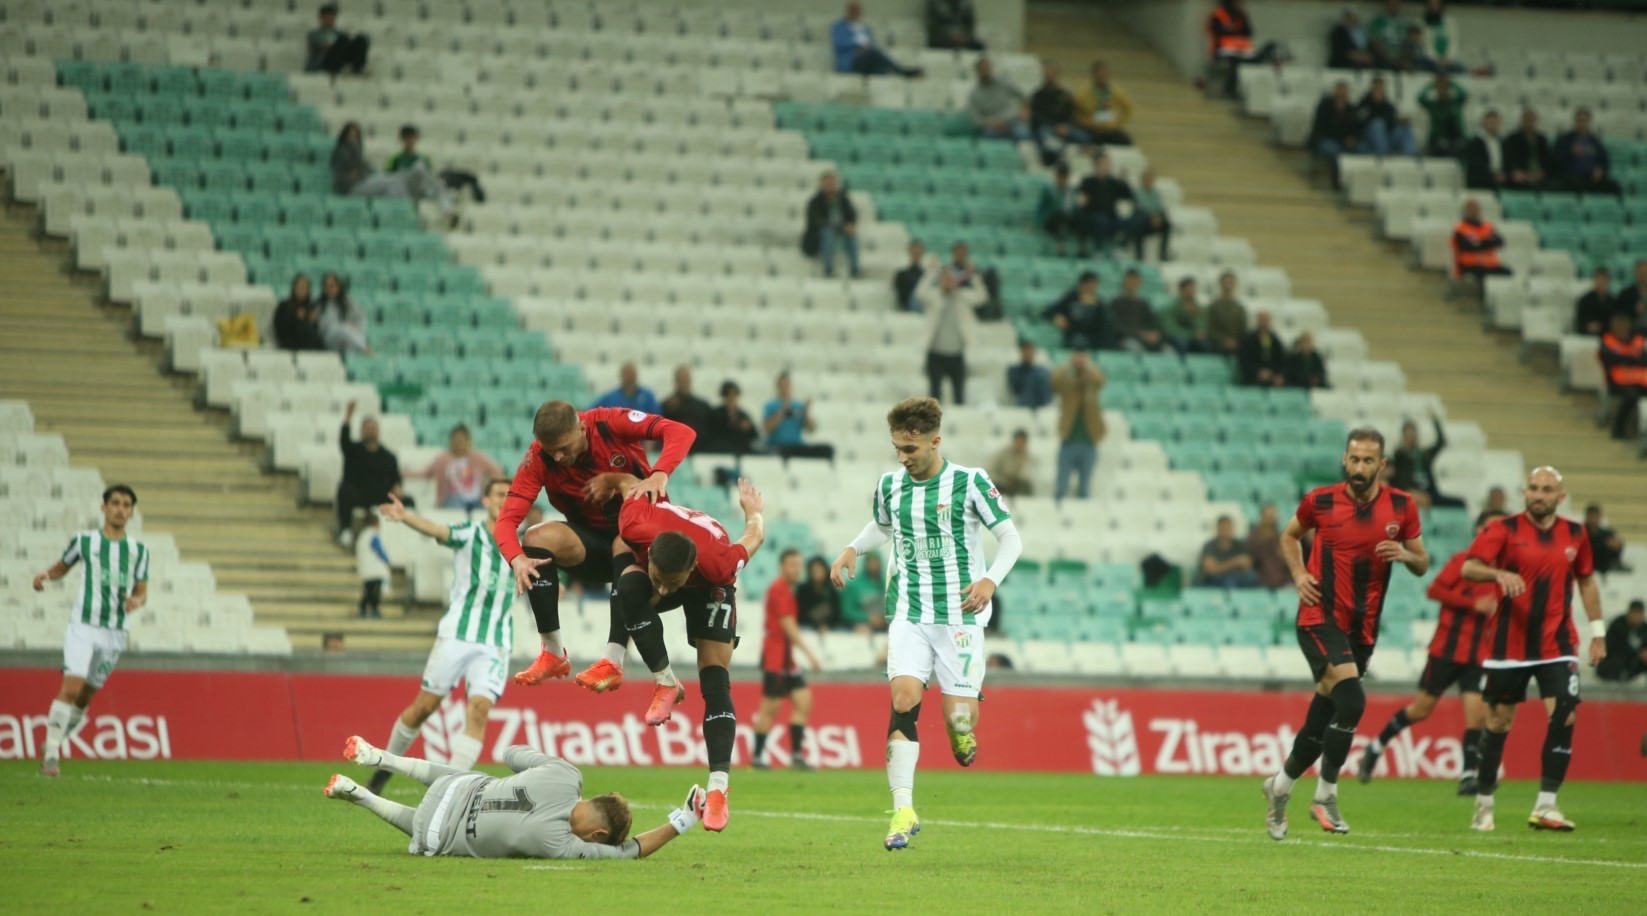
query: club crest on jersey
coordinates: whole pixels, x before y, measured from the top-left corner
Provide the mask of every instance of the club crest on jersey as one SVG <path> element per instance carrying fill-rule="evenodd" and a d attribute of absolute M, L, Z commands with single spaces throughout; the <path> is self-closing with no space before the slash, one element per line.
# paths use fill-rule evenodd
<path fill-rule="evenodd" d="M 1578 553 L 1577 548 L 1573 546 L 1567 546 L 1564 550 L 1564 555 L 1569 563 L 1575 561 Z"/>
<path fill-rule="evenodd" d="M 621 454 L 613 454 L 608 461 L 613 468 L 624 468 L 627 464 L 627 460 L 625 456 Z"/>
<path fill-rule="evenodd" d="M 1395 523 L 1386 524 L 1385 530 L 1388 537 L 1392 539 L 1398 535 L 1400 530 L 1399 525 Z"/>
<path fill-rule="evenodd" d="M 935 508 L 937 524 L 946 526 L 951 523 L 951 505 L 946 503 L 938 503 Z"/>
<path fill-rule="evenodd" d="M 646 414 L 642 411 L 638 410 L 630 410 L 627 415 L 628 419 L 632 422 L 636 423 L 640 423 L 646 418 Z"/>

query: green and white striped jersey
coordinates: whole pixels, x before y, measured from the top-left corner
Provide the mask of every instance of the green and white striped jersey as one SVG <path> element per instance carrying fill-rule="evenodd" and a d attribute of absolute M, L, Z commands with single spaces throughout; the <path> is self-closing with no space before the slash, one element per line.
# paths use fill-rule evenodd
<path fill-rule="evenodd" d="M 873 511 L 876 524 L 891 531 L 893 555 L 885 605 L 887 618 L 939 624 L 988 624 L 993 604 L 976 613 L 962 611 L 961 591 L 986 573 L 981 531 L 1011 518 L 1000 494 L 984 470 L 945 462 L 939 472 L 924 482 L 916 482 L 903 468 L 883 475 L 873 497 Z"/>
<path fill-rule="evenodd" d="M 131 595 L 137 583 L 148 581 L 149 553 L 147 548 L 129 536 L 115 541 L 105 537 L 99 528 L 76 533 L 62 556 L 61 563 L 70 568 L 83 561 L 82 582 L 72 619 L 77 622 L 119 630 L 126 629 L 126 598 Z"/>
<path fill-rule="evenodd" d="M 514 594 L 514 580 L 511 568 L 504 560 L 487 524 L 469 521 L 450 526 L 445 546 L 456 549 L 453 564 L 454 575 L 448 608 L 439 623 L 437 635 L 442 638 L 451 638 L 506 648 L 513 647 L 513 626 L 510 610 Z"/>

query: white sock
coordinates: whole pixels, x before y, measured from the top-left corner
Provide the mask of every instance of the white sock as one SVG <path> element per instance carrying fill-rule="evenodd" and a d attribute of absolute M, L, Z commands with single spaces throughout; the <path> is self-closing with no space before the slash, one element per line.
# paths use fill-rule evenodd
<path fill-rule="evenodd" d="M 70 715 L 65 735 L 65 737 L 74 735 L 85 718 L 86 709 L 82 707 L 70 703 Z"/>
<path fill-rule="evenodd" d="M 396 755 L 404 755 L 417 738 L 419 733 L 418 729 L 407 726 L 401 719 L 397 717 L 392 730 L 391 736 L 385 749 L 388 753 Z"/>
<path fill-rule="evenodd" d="M 1535 810 L 1557 807 L 1556 792 L 1551 792 L 1539 791 L 1535 804 Z"/>
<path fill-rule="evenodd" d="M 464 733 L 460 733 L 450 739 L 451 750 L 449 756 L 448 765 L 456 769 L 469 770 L 473 768 L 483 749 L 483 742 Z"/>
<path fill-rule="evenodd" d="M 888 745 L 887 762 L 887 774 L 895 809 L 912 807 L 912 797 L 916 765 L 919 757 L 919 742 L 903 741 L 890 741 Z"/>
<path fill-rule="evenodd" d="M 53 700 L 49 708 L 44 746 L 43 759 L 56 761 L 59 757 L 61 745 L 69 732 L 72 713 L 77 707 L 59 700 Z"/>
<path fill-rule="evenodd" d="M 959 735 L 965 735 L 971 733 L 973 726 L 969 709 L 963 706 L 954 710 L 950 717 L 949 724 L 949 729 L 952 734 Z"/>
<path fill-rule="evenodd" d="M 547 634 L 540 634 L 540 638 L 542 650 L 556 656 L 565 657 L 566 653 L 561 644 L 560 639 L 560 631 L 557 630 Z"/>
<path fill-rule="evenodd" d="M 671 665 L 660 671 L 652 673 L 656 683 L 661 686 L 675 686 L 678 682 Z"/>
<path fill-rule="evenodd" d="M 383 798 L 370 792 L 365 787 L 361 787 L 350 800 L 355 804 L 366 809 L 409 835 L 412 829 L 414 809 Z"/>
<path fill-rule="evenodd" d="M 1318 779 L 1317 785 L 1315 791 L 1314 800 L 1318 802 L 1324 802 L 1335 798 L 1336 794 L 1337 786 L 1336 782 L 1328 782 L 1322 779 Z"/>
<path fill-rule="evenodd" d="M 1375 737 L 1369 745 L 1368 751 L 1375 756 L 1381 755 L 1386 746 L 1381 738 Z"/>
<path fill-rule="evenodd" d="M 379 768 L 400 775 L 406 776 L 427 785 L 433 781 L 430 777 L 430 764 L 426 759 L 397 755 L 385 752 Z"/>
<path fill-rule="evenodd" d="M 1272 788 L 1275 795 L 1285 795 L 1290 794 L 1296 782 L 1282 769 L 1273 777 Z"/>
<path fill-rule="evenodd" d="M 605 659 L 621 669 L 623 667 L 627 646 L 623 644 L 609 642 L 606 646 L 604 657 Z"/>
<path fill-rule="evenodd" d="M 725 792 L 728 787 L 729 774 L 725 771 L 712 771 L 709 775 L 707 790 L 712 791 L 719 790 Z"/>

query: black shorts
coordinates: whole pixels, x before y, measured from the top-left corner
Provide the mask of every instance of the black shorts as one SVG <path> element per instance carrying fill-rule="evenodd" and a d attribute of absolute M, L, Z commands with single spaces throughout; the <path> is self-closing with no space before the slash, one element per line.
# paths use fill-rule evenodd
<path fill-rule="evenodd" d="M 1569 661 L 1554 661 L 1512 668 L 1486 668 L 1486 688 L 1483 696 L 1492 705 L 1516 705 L 1526 700 L 1528 684 L 1536 679 L 1541 699 L 1567 700 L 1572 706 L 1579 703 L 1579 669 L 1577 664 Z"/>
<path fill-rule="evenodd" d="M 695 648 L 700 640 L 732 644 L 735 650 L 737 645 L 736 626 L 735 586 L 684 587 L 664 598 L 656 608 L 659 613 L 679 608 L 683 610 L 689 644 Z"/>
<path fill-rule="evenodd" d="M 1420 691 L 1434 697 L 1444 696 L 1448 689 L 1456 683 L 1460 693 L 1482 693 L 1485 671 L 1478 665 L 1469 665 L 1430 655 L 1418 684 Z"/>
<path fill-rule="evenodd" d="M 1329 667 L 1345 664 L 1354 663 L 1360 676 L 1364 676 L 1374 647 L 1370 645 L 1351 643 L 1345 633 L 1333 622 L 1297 626 L 1297 635 L 1300 646 L 1310 666 L 1314 680 L 1319 681 Z"/>
<path fill-rule="evenodd" d="M 575 566 L 559 565 L 572 579 L 585 585 L 611 584 L 614 580 L 612 546 L 618 536 L 616 531 L 597 530 L 569 521 L 564 521 L 567 526 L 581 542 L 585 551 L 585 560 Z"/>
<path fill-rule="evenodd" d="M 794 692 L 807 687 L 804 675 L 800 672 L 779 672 L 763 670 L 762 687 L 762 698 L 777 699 L 784 699 Z"/>

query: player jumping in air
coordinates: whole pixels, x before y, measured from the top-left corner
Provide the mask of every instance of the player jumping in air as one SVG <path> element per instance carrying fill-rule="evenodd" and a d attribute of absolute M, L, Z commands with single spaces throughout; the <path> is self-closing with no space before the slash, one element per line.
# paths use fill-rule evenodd
<path fill-rule="evenodd" d="M 668 721 L 686 695 L 672 669 L 658 612 L 682 607 L 688 642 L 697 649 L 700 691 L 704 702 L 702 729 L 710 772 L 703 816 L 705 829 L 719 832 L 728 825 L 728 776 L 736 734 L 736 718 L 730 690 L 729 666 L 736 641 L 736 576 L 764 541 L 763 499 L 748 480 L 739 480 L 739 499 L 746 518 L 743 536 L 733 543 L 723 526 L 707 514 L 661 501 L 626 498 L 619 519 L 619 533 L 629 551 L 615 588 L 626 619 L 629 637 L 654 677 L 655 689 L 644 720 L 656 727 Z M 591 485 L 596 494 L 623 497 L 637 485 L 633 478 L 606 474 Z"/>
<path fill-rule="evenodd" d="M 872 497 L 872 521 L 832 564 L 831 579 L 839 589 L 852 574 L 859 554 L 893 541 L 893 566 L 887 584 L 888 666 L 892 708 L 888 735 L 887 770 L 895 811 L 884 843 L 886 850 L 904 849 L 921 828 L 912 801 L 915 768 L 919 755 L 917 725 L 923 691 L 936 673 L 953 754 L 963 767 L 976 759 L 980 688 L 985 674 L 984 628 L 992 612 L 991 598 L 1021 553 L 1021 541 L 999 492 L 983 470 L 954 465 L 939 454 L 942 409 L 936 399 L 920 396 L 899 402 L 887 415 L 892 444 L 903 470 L 882 475 Z M 986 571 L 981 532 L 987 527 L 999 542 L 995 562 Z"/>
<path fill-rule="evenodd" d="M 635 859 L 645 857 L 698 824 L 703 792 L 694 785 L 682 806 L 669 813 L 666 823 L 630 839 L 631 814 L 627 801 L 615 792 L 583 800 L 581 772 L 569 762 L 520 745 L 507 747 L 500 758 L 516 775 L 499 778 L 387 753 L 357 736 L 348 739 L 343 756 L 355 763 L 407 776 L 430 788 L 416 808 L 383 799 L 342 774 L 333 775 L 324 790 L 327 797 L 350 802 L 367 809 L 412 838 L 408 850 L 411 854 L 500 858 L 575 859 Z"/>
<path fill-rule="evenodd" d="M 387 747 L 391 754 L 404 754 L 417 737 L 419 729 L 461 679 L 465 683 L 467 698 L 464 731 L 451 739 L 450 766 L 460 770 L 471 769 L 480 755 L 490 710 L 504 692 L 509 654 L 515 642 L 511 609 L 515 584 L 491 534 L 511 482 L 504 478 L 487 482 L 481 500 L 488 516 L 485 523 L 470 521 L 447 526 L 408 512 L 394 495 L 378 512 L 385 521 L 401 523 L 453 550 L 453 581 L 448 608 L 438 624 L 437 641 L 429 655 L 417 697 L 395 720 Z M 385 770 L 372 777 L 369 790 L 380 795 L 391 774 Z"/>
<path fill-rule="evenodd" d="M 1361 680 L 1375 647 L 1381 609 L 1394 564 L 1400 563 L 1418 577 L 1427 572 L 1429 559 L 1422 541 L 1417 505 L 1407 493 L 1379 484 L 1379 475 L 1385 464 L 1383 435 L 1371 428 L 1358 428 L 1349 434 L 1343 459 L 1345 483 L 1318 488 L 1305 496 L 1281 537 L 1282 551 L 1300 598 L 1297 620 L 1298 640 L 1316 683 L 1312 701 L 1281 771 L 1263 782 L 1267 832 L 1274 840 L 1284 839 L 1288 825 L 1286 810 L 1293 786 L 1319 758 L 1321 764 L 1311 815 L 1325 831 L 1342 834 L 1350 832 L 1337 807 L 1337 782 L 1366 703 Z M 1302 553 L 1302 538 L 1313 530 L 1315 535 L 1307 568 Z"/>
<path fill-rule="evenodd" d="M 34 578 L 33 589 L 43 592 L 46 582 L 63 578 L 73 566 L 83 562 L 81 587 L 77 590 L 73 613 L 65 634 L 63 678 L 59 691 L 49 708 L 40 774 L 52 778 L 59 777 L 62 742 L 81 724 L 89 704 L 112 672 L 128 642 L 127 617 L 146 603 L 149 557 L 147 548 L 128 536 L 125 529 L 135 510 L 136 496 L 132 488 L 118 484 L 107 488 L 102 495 L 103 526 L 73 536 L 61 558 Z"/>
<path fill-rule="evenodd" d="M 1529 474 L 1524 490 L 1526 511 L 1491 523 L 1470 546 L 1462 575 L 1477 582 L 1496 582 L 1504 597 L 1488 639 L 1486 699 L 1489 711 L 1481 746 L 1479 785 L 1472 828 L 1481 831 L 1494 830 L 1494 796 L 1505 743 L 1530 682 L 1537 682 L 1548 716 L 1542 759 L 1540 790 L 1528 822 L 1532 829 L 1571 831 L 1576 826 L 1559 811 L 1556 798 L 1571 759 L 1579 695 L 1579 642 L 1572 618 L 1572 595 L 1576 583 L 1591 630 L 1586 660 L 1593 668 L 1605 656 L 1605 631 L 1590 542 L 1583 524 L 1558 517 L 1557 510 L 1566 497 L 1562 476 L 1552 467 L 1540 467 Z"/>
<path fill-rule="evenodd" d="M 822 669 L 818 658 L 801 636 L 797 623 L 798 610 L 795 589 L 804 576 L 801 554 L 794 548 L 788 548 L 780 556 L 779 576 L 770 584 L 766 597 L 766 616 L 762 655 L 762 701 L 753 723 L 754 735 L 751 765 L 757 769 L 767 769 L 768 765 L 764 757 L 768 736 L 783 702 L 787 698 L 791 704 L 789 756 L 791 769 L 802 770 L 810 769 L 805 757 L 805 730 L 813 698 L 794 657 L 797 649 L 806 656 L 813 671 Z"/>
<path fill-rule="evenodd" d="M 616 500 L 599 501 L 590 495 L 589 484 L 597 475 L 616 472 L 637 478 L 629 499 L 663 499 L 668 477 L 686 457 L 697 435 L 686 425 L 634 410 L 598 408 L 579 413 L 566 401 L 547 401 L 534 415 L 534 440 L 514 474 L 508 497 L 494 527 L 494 538 L 513 572 L 518 592 L 527 596 L 542 640 L 542 651 L 532 665 L 514 678 L 517 684 L 529 686 L 571 674 L 570 660 L 560 642 L 558 566 L 587 584 L 615 583 L 626 550 L 617 535 L 617 516 L 621 507 Z M 615 589 L 610 595 L 608 643 L 603 657 L 575 678 L 577 685 L 598 693 L 618 689 L 622 683 L 622 665 L 628 639 Z M 539 493 L 547 490 L 550 503 L 566 518 L 533 526 L 525 533 L 524 544 L 516 532 Z M 661 441 L 663 450 L 655 466 L 648 462 L 644 442 Z"/>
<path fill-rule="evenodd" d="M 1461 575 L 1469 551 L 1461 551 L 1452 558 L 1430 584 L 1427 595 L 1441 604 L 1440 618 L 1428 650 L 1428 659 L 1418 685 L 1419 691 L 1408 705 L 1394 713 L 1379 736 L 1364 749 L 1358 772 L 1360 782 L 1369 783 L 1382 753 L 1402 730 L 1428 719 L 1439 700 L 1453 684 L 1457 683 L 1465 719 L 1465 729 L 1461 743 L 1462 763 L 1458 795 L 1474 795 L 1477 791 L 1479 744 L 1486 717 L 1485 705 L 1482 699 L 1483 670 L 1480 666 L 1485 633 L 1492 627 L 1491 614 L 1495 612 L 1501 599 L 1496 584 L 1471 581 Z M 1488 510 L 1478 521 L 1476 532 L 1479 536 L 1489 522 L 1505 516 L 1505 511 Z"/>

